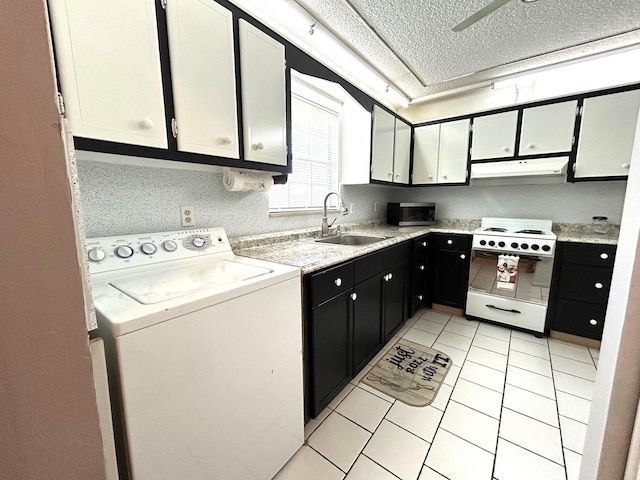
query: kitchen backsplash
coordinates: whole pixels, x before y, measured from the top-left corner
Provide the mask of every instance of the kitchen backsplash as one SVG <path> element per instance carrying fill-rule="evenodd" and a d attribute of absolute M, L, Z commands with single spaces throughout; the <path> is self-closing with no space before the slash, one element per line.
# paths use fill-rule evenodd
<path fill-rule="evenodd" d="M 161 168 L 83 160 L 83 154 L 78 152 L 78 170 L 81 193 L 81 201 L 86 233 L 89 238 L 114 235 L 156 232 L 181 229 L 180 218 L 180 206 L 194 207 L 196 227 L 222 226 L 233 237 L 321 226 L 321 214 L 269 217 L 268 194 L 257 192 L 227 192 L 222 183 L 222 174 L 205 171 Z M 386 203 L 390 201 L 433 201 L 437 203 L 436 216 L 440 218 L 478 219 L 484 216 L 496 216 L 534 218 L 549 218 L 555 222 L 574 223 L 590 223 L 593 215 L 608 215 L 610 223 L 620 223 L 626 182 L 592 182 L 577 184 L 483 187 L 434 187 L 410 189 L 368 185 L 342 187 L 345 203 L 354 205 L 354 212 L 337 220 L 337 224 L 358 222 L 386 217 Z M 379 203 L 379 210 L 374 210 L 374 202 Z"/>

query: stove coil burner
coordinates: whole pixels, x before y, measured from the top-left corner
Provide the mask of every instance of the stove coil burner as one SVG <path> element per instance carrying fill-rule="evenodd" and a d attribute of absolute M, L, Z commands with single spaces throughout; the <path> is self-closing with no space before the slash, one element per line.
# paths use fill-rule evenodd
<path fill-rule="evenodd" d="M 540 230 L 524 229 L 525 230 L 520 230 L 514 233 L 530 234 L 533 235 L 541 235 L 545 234 L 545 232 Z"/>
<path fill-rule="evenodd" d="M 506 228 L 494 227 L 490 227 L 483 229 L 483 231 L 492 232 L 507 232 L 507 230 Z"/>

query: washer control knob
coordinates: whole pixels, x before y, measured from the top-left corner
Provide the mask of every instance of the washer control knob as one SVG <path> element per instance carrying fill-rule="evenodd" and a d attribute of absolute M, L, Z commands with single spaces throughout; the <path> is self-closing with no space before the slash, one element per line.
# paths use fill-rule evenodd
<path fill-rule="evenodd" d="M 170 240 L 165 240 L 162 244 L 163 249 L 168 252 L 172 252 L 176 251 L 178 247 L 176 243 L 174 241 Z"/>
<path fill-rule="evenodd" d="M 539 248 L 540 248 L 538 244 L 532 244 L 531 247 L 531 249 L 535 251 L 539 250 Z"/>
<path fill-rule="evenodd" d="M 88 259 L 92 262 L 99 262 L 103 260 L 106 256 L 106 254 L 102 248 L 98 247 L 93 247 L 95 248 L 91 248 L 88 252 Z"/>
<path fill-rule="evenodd" d="M 124 259 L 129 258 L 134 254 L 133 250 L 130 246 L 126 245 L 121 245 L 117 247 L 116 246 L 115 252 L 116 256 L 117 256 Z"/>
<path fill-rule="evenodd" d="M 197 248 L 202 248 L 205 244 L 206 242 L 204 241 L 206 240 L 201 237 L 194 237 L 192 241 L 192 245 Z"/>
<path fill-rule="evenodd" d="M 514 242 L 512 243 L 511 244 L 511 248 L 515 248 L 514 249 L 518 247 L 518 243 Z"/>
<path fill-rule="evenodd" d="M 143 254 L 150 255 L 154 254 L 157 250 L 157 248 L 154 243 L 149 242 L 145 242 L 147 243 L 143 243 L 140 247 L 140 250 Z"/>
<path fill-rule="evenodd" d="M 529 248 L 529 245 L 525 243 L 523 243 L 520 245 L 522 249 L 526 249 L 525 250 Z"/>
<path fill-rule="evenodd" d="M 505 242 L 504 241 L 500 241 L 498 244 L 499 247 L 503 247 L 505 246 Z"/>
<path fill-rule="evenodd" d="M 547 252 L 551 250 L 551 247 L 548 245 L 544 245 L 541 247 L 543 251 Z"/>

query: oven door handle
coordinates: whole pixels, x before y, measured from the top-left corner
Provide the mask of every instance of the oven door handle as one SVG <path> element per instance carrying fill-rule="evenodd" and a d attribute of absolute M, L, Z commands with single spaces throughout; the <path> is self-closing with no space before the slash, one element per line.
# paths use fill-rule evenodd
<path fill-rule="evenodd" d="M 494 305 L 491 305 L 487 304 L 486 307 L 493 309 L 499 310 L 511 313 L 515 313 L 519 314 L 522 312 L 514 309 L 506 309 L 498 307 Z"/>

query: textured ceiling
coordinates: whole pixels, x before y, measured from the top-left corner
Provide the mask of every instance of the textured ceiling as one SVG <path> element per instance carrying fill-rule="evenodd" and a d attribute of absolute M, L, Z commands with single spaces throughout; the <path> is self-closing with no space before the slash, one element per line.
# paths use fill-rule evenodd
<path fill-rule="evenodd" d="M 461 32 L 452 32 L 453 27 L 491 1 L 485 0 L 294 0 L 319 23 L 339 38 L 410 99 L 417 98 L 557 63 L 640 43 L 640 0 L 540 0 L 534 3 L 524 3 L 520 0 L 512 0 L 486 17 Z M 343 65 L 342 69 L 349 70 L 349 65 Z"/>

